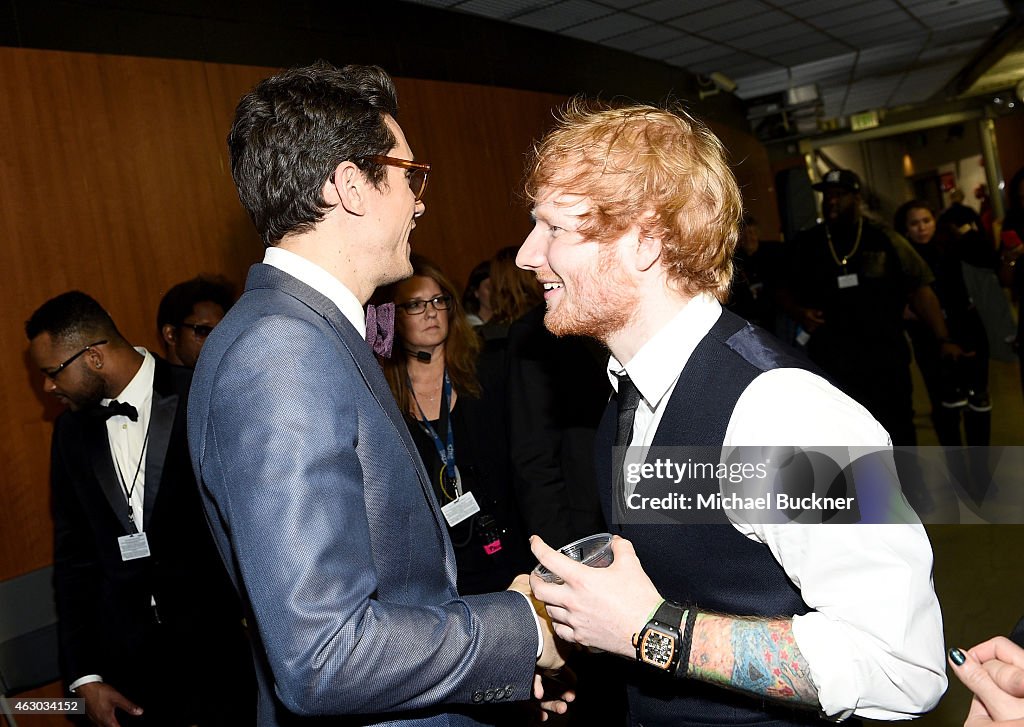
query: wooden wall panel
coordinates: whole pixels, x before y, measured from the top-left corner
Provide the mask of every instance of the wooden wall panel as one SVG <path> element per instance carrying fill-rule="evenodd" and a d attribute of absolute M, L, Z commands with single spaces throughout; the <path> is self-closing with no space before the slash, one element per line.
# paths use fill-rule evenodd
<path fill-rule="evenodd" d="M 46 299 L 75 287 L 92 294 L 108 309 L 127 338 L 138 345 L 157 348 L 154 319 L 158 300 L 170 285 L 203 272 L 222 273 L 241 287 L 247 267 L 262 257 L 262 245 L 237 199 L 230 176 L 225 139 L 238 98 L 274 69 L 188 61 L 0 48 L 0 261 L 6 277 L 0 304 L 0 404 L 8 414 L 6 434 L 0 440 L 0 580 L 52 562 L 48 490 L 48 454 L 51 424 L 60 409 L 40 393 L 41 377 L 29 365 L 22 323 Z M 526 205 L 519 196 L 527 151 L 552 123 L 551 110 L 566 98 L 553 94 L 444 82 L 397 79 L 401 107 L 399 119 L 417 156 L 434 164 L 425 202 L 428 210 L 412 235 L 413 248 L 436 259 L 460 287 L 472 266 L 505 245 L 519 245 L 530 228 Z M 767 219 L 765 189 L 770 177 L 763 149 L 748 135 L 718 128 L 738 164 L 736 172 L 748 191 L 757 189 L 755 214 Z"/>

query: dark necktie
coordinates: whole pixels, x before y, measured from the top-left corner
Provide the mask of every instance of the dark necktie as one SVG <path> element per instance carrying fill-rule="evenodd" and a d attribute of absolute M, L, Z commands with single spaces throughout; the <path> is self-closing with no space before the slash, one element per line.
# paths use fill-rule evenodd
<path fill-rule="evenodd" d="M 116 400 L 112 400 L 108 405 L 95 407 L 93 411 L 94 415 L 104 420 L 106 420 L 113 416 L 119 415 L 128 417 L 132 421 L 138 421 L 138 411 L 134 406 L 125 402 L 120 402 Z"/>
<path fill-rule="evenodd" d="M 392 350 L 394 335 L 395 307 L 392 302 L 379 305 L 367 305 L 366 312 L 366 339 L 374 353 L 384 358 L 390 358 Z"/>
<path fill-rule="evenodd" d="M 617 430 L 614 444 L 616 448 L 613 460 L 614 464 L 613 477 L 614 487 L 613 492 L 616 496 L 616 501 L 623 505 L 625 504 L 625 494 L 623 468 L 625 460 L 626 449 L 629 445 L 632 438 L 635 413 L 641 398 L 641 394 L 628 375 L 624 372 L 616 375 L 618 379 L 618 388 L 616 396 L 618 408 Z"/>

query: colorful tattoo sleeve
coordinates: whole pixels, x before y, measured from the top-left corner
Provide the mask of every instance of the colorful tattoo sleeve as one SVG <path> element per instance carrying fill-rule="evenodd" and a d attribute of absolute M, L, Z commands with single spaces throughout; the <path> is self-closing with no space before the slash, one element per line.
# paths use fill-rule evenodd
<path fill-rule="evenodd" d="M 770 619 L 749 619 L 700 613 L 696 620 L 690 655 L 688 677 L 786 703 L 816 708 L 819 704 L 816 690 L 811 680 L 808 666 L 793 637 L 791 620 L 782 618 Z"/>

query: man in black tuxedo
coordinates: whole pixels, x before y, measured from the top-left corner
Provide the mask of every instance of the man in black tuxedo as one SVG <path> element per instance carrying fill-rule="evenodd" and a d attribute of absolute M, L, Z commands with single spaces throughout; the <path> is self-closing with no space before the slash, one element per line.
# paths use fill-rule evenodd
<path fill-rule="evenodd" d="M 124 340 L 107 312 L 90 296 L 73 290 L 45 302 L 26 323 L 31 358 L 44 375 L 43 390 L 68 406 L 57 419 L 52 442 L 51 482 L 55 537 L 55 576 L 62 671 L 70 690 L 85 699 L 88 716 L 98 725 L 118 725 L 118 720 L 147 725 L 217 725 L 253 723 L 256 689 L 238 601 L 212 542 L 197 491 L 186 444 L 186 408 L 192 371 L 171 365 Z"/>

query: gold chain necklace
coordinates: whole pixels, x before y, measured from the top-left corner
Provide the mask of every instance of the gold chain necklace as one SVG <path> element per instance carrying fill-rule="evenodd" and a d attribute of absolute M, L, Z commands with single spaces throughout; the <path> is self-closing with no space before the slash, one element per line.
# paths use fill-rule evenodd
<path fill-rule="evenodd" d="M 852 248 L 847 255 L 840 259 L 836 252 L 832 238 L 827 223 L 825 228 L 828 245 L 832 256 L 837 266 L 841 267 L 845 273 L 848 261 L 855 255 L 859 247 L 861 240 L 863 222 L 863 218 L 859 218 L 856 237 Z"/>

